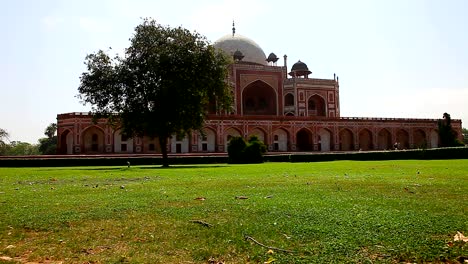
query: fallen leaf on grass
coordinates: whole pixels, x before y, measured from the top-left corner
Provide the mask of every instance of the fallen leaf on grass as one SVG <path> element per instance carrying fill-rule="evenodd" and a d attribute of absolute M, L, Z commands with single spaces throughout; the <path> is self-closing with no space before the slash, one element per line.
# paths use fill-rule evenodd
<path fill-rule="evenodd" d="M 267 254 L 272 254 L 275 252 L 271 249 L 270 248 L 267 252 Z"/>
<path fill-rule="evenodd" d="M 265 264 L 269 264 L 274 262 L 275 261 L 277 260 L 273 258 L 269 258 L 268 260 L 263 263 Z"/>
<path fill-rule="evenodd" d="M 236 196 L 235 199 L 248 199 L 248 197 L 244 196 Z"/>
<path fill-rule="evenodd" d="M 197 197 L 193 200 L 196 200 L 203 201 L 207 199 L 204 197 Z"/>
<path fill-rule="evenodd" d="M 458 230 L 456 235 L 455 233 L 454 240 L 455 241 L 459 241 L 468 242 L 468 237 L 466 237 L 460 232 Z"/>

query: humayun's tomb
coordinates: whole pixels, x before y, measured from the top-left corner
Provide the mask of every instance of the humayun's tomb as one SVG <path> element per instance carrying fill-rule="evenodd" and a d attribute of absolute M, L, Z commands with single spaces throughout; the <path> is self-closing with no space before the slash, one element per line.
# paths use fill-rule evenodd
<path fill-rule="evenodd" d="M 419 148 L 434 148 L 439 146 L 438 119 L 341 117 L 340 112 L 339 81 L 336 76 L 332 79 L 310 78 L 311 72 L 304 62 L 298 61 L 288 70 L 286 54 L 283 66 L 277 66 L 278 57 L 272 53 L 267 57 L 262 49 L 251 39 L 236 34 L 232 33 L 219 39 L 213 45 L 233 56 L 235 62 L 229 68 L 228 80 L 233 90 L 233 110 L 230 114 L 210 113 L 205 123 L 203 136 L 196 132 L 183 138 L 171 137 L 166 147 L 169 153 L 199 153 L 226 152 L 229 139 L 233 136 L 245 136 L 257 135 L 267 146 L 269 152 L 328 151 L 381 150 L 392 149 L 396 142 L 400 149 Z M 64 113 L 57 116 L 58 132 L 58 152 L 64 154 L 161 153 L 158 139 L 148 137 L 138 138 L 126 138 L 108 124 L 106 119 L 100 119 L 96 123 L 92 121 L 92 116 L 87 113 Z M 452 126 L 462 140 L 461 120 L 452 120 Z"/>

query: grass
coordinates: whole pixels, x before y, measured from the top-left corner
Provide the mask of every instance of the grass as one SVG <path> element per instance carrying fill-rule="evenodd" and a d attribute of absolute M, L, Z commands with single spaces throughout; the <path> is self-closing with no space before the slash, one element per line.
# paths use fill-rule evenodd
<path fill-rule="evenodd" d="M 0 261 L 23 262 L 108 263 L 216 263 L 215 261 L 230 263 L 310 263 L 344 262 L 357 263 L 434 262 L 462 262 L 468 258 L 468 246 L 463 242 L 451 242 L 456 232 L 468 233 L 468 160 L 446 160 L 442 161 L 380 161 L 364 162 L 348 161 L 313 163 L 272 163 L 249 165 L 231 165 L 177 166 L 167 169 L 148 166 L 130 167 L 20 168 L 0 168 Z M 267 246 L 293 251 L 289 253 L 275 249 L 271 250 L 245 239 L 246 235 Z M 190 220 L 201 220 L 214 226 L 210 227 Z M 235 199 L 242 195 L 249 199 Z"/>

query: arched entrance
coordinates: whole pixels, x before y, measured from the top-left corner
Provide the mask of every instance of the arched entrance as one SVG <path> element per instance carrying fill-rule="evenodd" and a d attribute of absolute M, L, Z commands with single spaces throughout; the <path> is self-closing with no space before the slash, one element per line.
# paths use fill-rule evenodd
<path fill-rule="evenodd" d="M 362 129 L 359 133 L 359 149 L 362 150 L 366 151 L 367 150 L 371 150 L 372 148 L 372 133 L 367 129 Z"/>
<path fill-rule="evenodd" d="M 414 145 L 415 148 L 420 148 L 424 149 L 428 147 L 427 146 L 426 134 L 423 130 L 419 129 L 415 130 L 413 135 Z"/>
<path fill-rule="evenodd" d="M 243 115 L 277 115 L 277 106 L 276 93 L 272 87 L 264 82 L 259 80 L 250 84 L 243 90 L 242 97 Z"/>
<path fill-rule="evenodd" d="M 331 133 L 329 130 L 322 128 L 321 128 L 318 133 L 319 133 L 319 145 L 320 151 L 330 151 L 331 149 Z"/>
<path fill-rule="evenodd" d="M 318 95 L 314 95 L 310 97 L 308 101 L 308 109 L 307 107 L 308 116 L 326 116 L 326 111 L 325 100 L 321 97 Z"/>
<path fill-rule="evenodd" d="M 82 140 L 83 152 L 86 153 L 103 153 L 104 151 L 104 133 L 101 129 L 96 126 L 92 126 L 85 129 L 85 130 L 82 134 Z"/>
<path fill-rule="evenodd" d="M 313 149 L 312 134 L 309 130 L 305 129 L 301 129 L 297 134 L 296 138 L 297 142 L 296 146 L 299 151 L 312 151 Z"/>
<path fill-rule="evenodd" d="M 353 133 L 348 129 L 344 129 L 342 130 L 341 130 L 339 135 L 340 145 L 340 150 L 345 151 L 349 151 L 354 150 L 353 145 L 354 147 L 354 140 Z"/>
<path fill-rule="evenodd" d="M 378 149 L 380 150 L 384 150 L 391 149 L 392 145 L 391 136 L 391 134 L 387 129 L 383 129 L 379 131 L 378 136 Z"/>

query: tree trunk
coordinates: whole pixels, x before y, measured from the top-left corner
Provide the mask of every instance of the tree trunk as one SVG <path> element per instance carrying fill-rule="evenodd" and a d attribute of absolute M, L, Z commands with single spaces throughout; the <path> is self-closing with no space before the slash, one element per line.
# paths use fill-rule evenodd
<path fill-rule="evenodd" d="M 161 146 L 162 158 L 162 167 L 169 167 L 168 157 L 167 148 L 167 137 L 161 136 L 159 138 L 160 148 Z"/>

